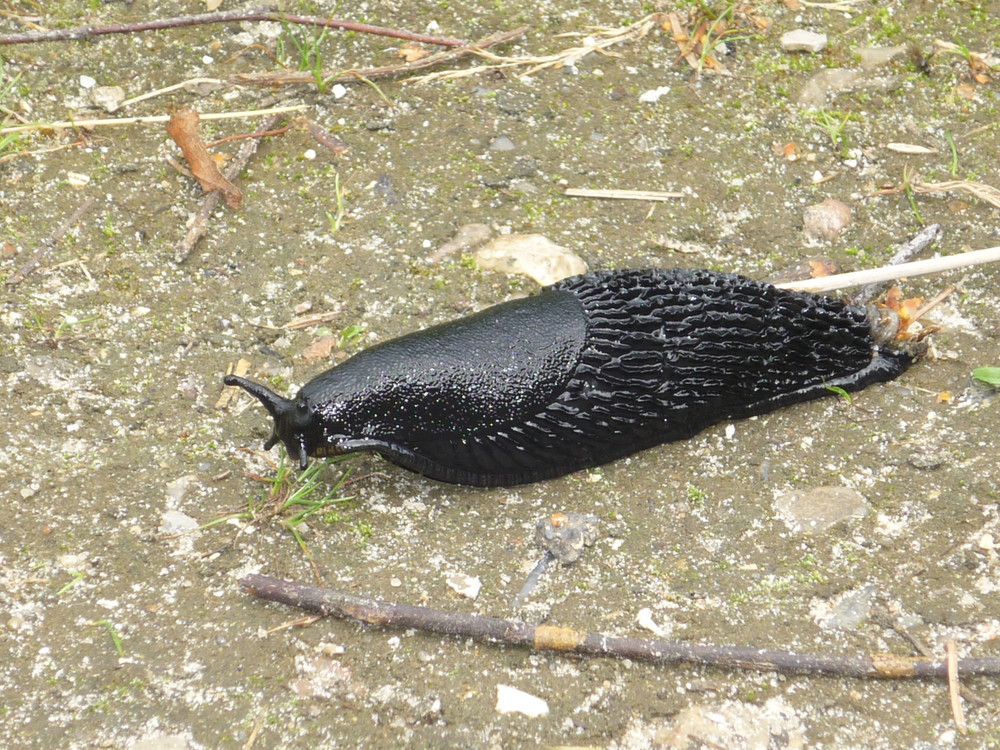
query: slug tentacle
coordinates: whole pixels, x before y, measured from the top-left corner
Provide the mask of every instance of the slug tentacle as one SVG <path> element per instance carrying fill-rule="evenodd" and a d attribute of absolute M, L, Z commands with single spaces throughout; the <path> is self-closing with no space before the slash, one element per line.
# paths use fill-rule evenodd
<path fill-rule="evenodd" d="M 262 385 L 235 375 L 226 375 L 223 383 L 228 386 L 238 386 L 260 401 L 274 419 L 272 434 L 264 444 L 264 450 L 270 450 L 279 440 L 285 443 L 288 454 L 293 460 L 298 460 L 303 471 L 308 465 L 308 457 L 312 449 L 307 436 L 315 431 L 315 419 L 312 411 L 303 399 L 293 400 L 284 398 Z"/>
<path fill-rule="evenodd" d="M 276 420 L 269 446 L 281 438 L 291 455 L 305 464 L 306 456 L 375 450 L 394 463 L 441 481 L 484 486 L 506 486 L 550 478 L 610 461 L 664 442 L 686 438 L 721 420 L 746 417 L 832 393 L 834 387 L 850 391 L 898 376 L 912 361 L 912 355 L 873 335 L 869 311 L 830 298 L 788 291 L 732 274 L 686 270 L 600 271 L 559 281 L 533 297 L 507 303 L 373 347 L 311 380 L 292 401 L 243 379 L 227 375 L 226 384 L 239 385 L 260 400 Z"/>

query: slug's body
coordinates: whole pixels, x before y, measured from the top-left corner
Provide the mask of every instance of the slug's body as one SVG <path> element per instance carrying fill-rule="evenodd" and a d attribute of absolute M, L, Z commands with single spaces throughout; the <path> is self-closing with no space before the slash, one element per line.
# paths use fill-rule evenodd
<path fill-rule="evenodd" d="M 375 451 L 394 463 L 440 481 L 481 486 L 506 486 L 551 478 L 617 459 L 657 444 L 689 437 L 720 420 L 746 417 L 831 393 L 831 386 L 849 391 L 898 376 L 912 360 L 909 354 L 875 344 L 866 310 L 824 297 L 786 291 L 736 275 L 704 271 L 601 271 L 565 279 L 532 296 L 374 346 L 311 380 L 291 401 L 240 377 L 226 376 L 227 385 L 240 385 L 266 405 L 276 422 L 266 449 L 283 440 L 290 456 L 305 464 L 308 456 Z"/>

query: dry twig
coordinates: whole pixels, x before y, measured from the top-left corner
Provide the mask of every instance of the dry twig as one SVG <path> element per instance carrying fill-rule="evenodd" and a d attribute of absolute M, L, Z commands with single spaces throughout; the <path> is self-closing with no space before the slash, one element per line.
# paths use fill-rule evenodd
<path fill-rule="evenodd" d="M 474 75 L 489 70 L 504 70 L 512 68 L 528 68 L 517 73 L 516 77 L 529 76 L 543 69 L 574 64 L 584 57 L 594 52 L 608 56 L 616 56 L 606 50 L 615 45 L 644 38 L 661 20 L 661 14 L 652 14 L 627 27 L 595 29 L 586 37 L 582 46 L 572 47 L 550 55 L 536 56 L 503 57 L 487 52 L 481 43 L 469 50 L 490 62 L 491 64 L 460 71 L 444 71 L 433 73 L 414 79 L 413 82 L 426 82 L 460 78 Z"/>
<path fill-rule="evenodd" d="M 472 44 L 433 54 L 405 64 L 346 71 L 329 71 L 321 74 L 325 84 L 345 83 L 357 83 L 363 79 L 376 80 L 400 77 L 417 71 L 424 70 L 460 59 L 497 45 L 504 44 L 524 35 L 529 27 L 523 26 L 510 31 L 497 33 L 484 38 Z M 316 79 L 313 73 L 309 72 L 277 71 L 277 72 L 253 74 L 237 74 L 232 79 L 233 83 L 247 85 L 285 85 L 314 84 Z"/>
<path fill-rule="evenodd" d="M 31 32 L 0 37 L 0 45 L 87 40 L 100 35 L 132 33 L 200 25 L 246 21 L 268 21 L 325 27 L 391 37 L 411 41 L 453 47 L 466 45 L 467 41 L 444 37 L 438 37 L 343 20 L 316 16 L 302 16 L 283 13 L 274 6 L 264 6 L 258 8 L 208 13 L 131 23 L 91 25 L 66 29 Z"/>
<path fill-rule="evenodd" d="M 220 191 L 213 191 L 207 195 L 200 210 L 191 220 L 184 238 L 177 245 L 175 251 L 175 262 L 179 264 L 184 263 L 194 246 L 207 230 L 209 218 L 217 205 L 221 197 Z M 245 141 L 237 155 L 225 171 L 224 176 L 229 180 L 235 179 L 246 166 L 252 156 L 256 151 L 261 140 L 261 137 L 254 137 Z M 259 136 L 272 130 L 280 117 L 280 113 L 276 113 L 269 116 L 254 133 Z"/>
<path fill-rule="evenodd" d="M 961 734 L 968 734 L 960 694 L 959 671 L 959 663 L 955 641 L 949 638 L 946 642 L 946 652 L 947 674 L 950 704 L 956 727 Z"/>
<path fill-rule="evenodd" d="M 29 261 L 20 267 L 11 277 L 6 280 L 6 286 L 13 287 L 20 283 L 39 266 L 45 254 L 55 247 L 65 234 L 79 221 L 81 217 L 93 207 L 97 199 L 89 196 L 71 215 L 67 220 L 60 225 L 52 236 L 41 244 L 39 248 Z"/>
<path fill-rule="evenodd" d="M 659 664 L 686 663 L 727 668 L 887 679 L 947 677 L 947 664 L 938 660 L 882 654 L 842 657 L 743 647 L 702 645 L 673 641 L 619 637 L 547 625 L 535 625 L 493 617 L 374 600 L 326 588 L 291 582 L 257 574 L 251 574 L 239 580 L 241 585 L 256 596 L 319 613 L 385 627 L 413 628 L 429 632 L 466 637 L 483 642 L 532 648 L 536 650 L 643 660 Z M 1000 657 L 981 657 L 958 660 L 957 667 L 964 675 L 1000 675 Z"/>
<path fill-rule="evenodd" d="M 156 115 L 149 116 L 122 118 L 112 118 L 33 123 L 22 125 L 0 128 L 0 135 L 10 133 L 37 130 L 56 130 L 74 128 L 83 128 L 88 129 L 100 126 L 109 126 L 165 123 L 170 121 L 172 115 Z M 289 105 L 281 107 L 233 112 L 209 113 L 201 113 L 200 120 L 213 120 L 234 119 L 301 111 L 307 109 L 307 105 Z"/>

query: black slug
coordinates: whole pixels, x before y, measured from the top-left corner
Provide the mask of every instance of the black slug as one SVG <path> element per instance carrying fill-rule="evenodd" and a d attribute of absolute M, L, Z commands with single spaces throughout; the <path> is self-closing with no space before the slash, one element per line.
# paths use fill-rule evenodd
<path fill-rule="evenodd" d="M 831 393 L 833 387 L 850 391 L 897 377 L 913 360 L 907 352 L 876 343 L 866 309 L 821 296 L 786 291 L 736 275 L 700 270 L 599 271 L 565 279 L 528 298 L 503 303 L 469 316 L 373 346 L 312 379 L 292 401 L 241 377 L 226 375 L 225 384 L 238 385 L 261 401 L 275 421 L 266 449 L 283 440 L 289 455 L 305 466 L 308 457 L 373 450 L 394 463 L 437 480 L 477 486 L 507 486 L 547 479 L 611 461 L 664 442 L 687 438 L 721 420 L 743 418 Z"/>

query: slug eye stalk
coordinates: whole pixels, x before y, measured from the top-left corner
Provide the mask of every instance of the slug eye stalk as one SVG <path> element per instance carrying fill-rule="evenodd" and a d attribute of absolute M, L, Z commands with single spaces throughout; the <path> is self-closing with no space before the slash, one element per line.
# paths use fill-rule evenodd
<path fill-rule="evenodd" d="M 309 450 L 305 431 L 312 423 L 311 409 L 303 402 L 285 398 L 260 384 L 235 375 L 228 375 L 224 377 L 224 385 L 240 387 L 262 403 L 274 420 L 272 433 L 264 445 L 264 450 L 269 450 L 280 441 L 284 443 L 290 457 L 298 462 L 302 470 L 307 469 Z"/>

